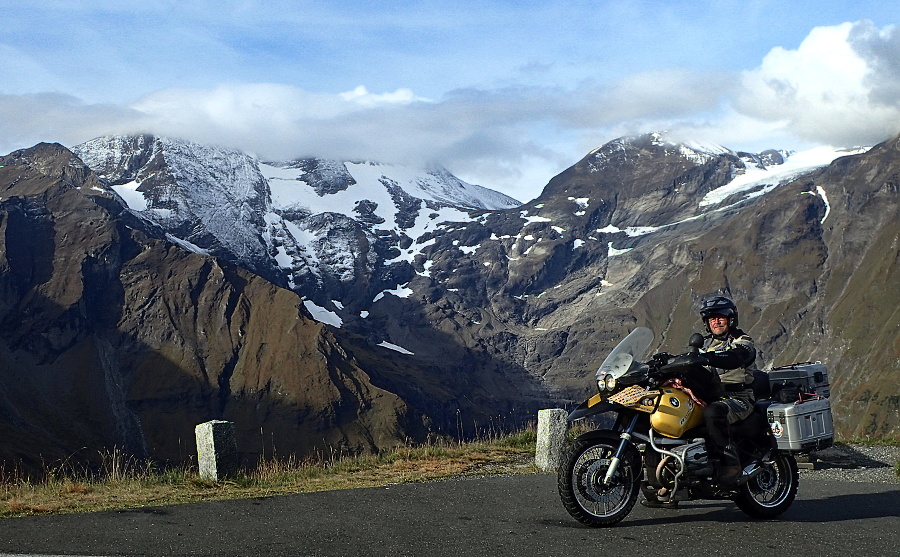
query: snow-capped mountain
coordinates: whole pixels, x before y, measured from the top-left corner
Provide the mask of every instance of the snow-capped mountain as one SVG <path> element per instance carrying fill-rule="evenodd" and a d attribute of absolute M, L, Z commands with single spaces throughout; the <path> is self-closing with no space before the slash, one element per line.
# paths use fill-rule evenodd
<path fill-rule="evenodd" d="M 840 178 L 853 161 L 866 159 L 865 149 L 850 151 L 821 148 L 795 153 L 772 150 L 750 154 L 719 146 L 676 141 L 661 132 L 609 141 L 551 180 L 540 196 L 521 205 L 494 192 L 463 184 L 442 172 L 421 172 L 376 163 L 307 159 L 281 163 L 261 162 L 238 152 L 210 156 L 202 147 L 148 137 L 130 152 L 107 139 L 79 146 L 75 151 L 123 197 L 134 211 L 166 230 L 171 239 L 237 262 L 300 294 L 313 317 L 447 374 L 461 368 L 503 373 L 515 368 L 541 380 L 545 386 L 568 394 L 586 386 L 583 379 L 596 365 L 598 339 L 614 340 L 628 323 L 644 322 L 664 331 L 662 339 L 678 344 L 693 322 L 691 307 L 708 293 L 727 292 L 743 300 L 742 320 L 758 339 L 767 365 L 785 351 L 785 333 L 771 330 L 771 322 L 807 326 L 772 312 L 815 313 L 822 322 L 829 320 L 813 293 L 844 287 L 825 285 L 826 277 L 844 277 L 833 265 L 840 250 L 833 227 L 848 227 L 847 199 L 854 198 Z M 225 199 L 223 225 L 215 221 L 214 199 Z M 225 160 L 225 170 L 200 170 Z M 175 163 L 174 156 L 194 157 L 195 152 L 204 157 Z M 885 222 L 882 207 L 872 222 Z M 853 189 L 870 187 L 854 178 Z"/>
<path fill-rule="evenodd" d="M 264 218 L 269 205 L 268 184 L 260 173 L 255 159 L 240 152 L 208 146 L 142 135 L 97 138 L 75 147 L 73 151 L 119 195 L 129 209 L 167 232 L 174 241 L 191 250 L 203 253 L 226 254 L 254 272 L 272 278 L 272 273 L 266 264 L 269 247 L 261 232 L 267 227 Z"/>
<path fill-rule="evenodd" d="M 353 335 L 327 327 L 308 318 L 298 295 L 226 260 L 204 254 L 174 235 L 188 233 L 192 241 L 208 241 L 218 249 L 243 244 L 221 242 L 205 226 L 219 223 L 213 203 L 223 203 L 221 211 L 236 219 L 231 226 L 255 222 L 254 210 L 270 207 L 266 186 L 248 157 L 190 146 L 222 167 L 200 168 L 181 150 L 185 145 L 157 145 L 185 159 L 167 162 L 153 143 L 138 139 L 114 142 L 113 157 L 91 159 L 95 165 L 122 169 L 115 186 L 139 209 L 124 209 L 114 191 L 69 150 L 58 144 L 41 144 L 0 158 L 0 262 L 0 468 L 38 474 L 47 472 L 46 462 L 64 462 L 98 470 L 102 456 L 114 447 L 131 458 L 186 463 L 193 458 L 194 425 L 213 419 L 232 420 L 243 465 L 278 455 L 305 455 L 378 450 L 436 435 L 473 433 L 475 422 L 486 423 L 498 412 L 518 424 L 540 407 L 534 398 L 517 396 L 532 379 L 523 372 L 482 378 L 478 369 L 460 370 L 451 377 L 437 378 L 426 363 L 393 361 L 396 347 L 371 345 Z M 182 227 L 187 218 L 194 218 L 194 228 Z M 160 223 L 174 225 L 170 233 L 160 229 Z M 230 240 L 248 231 L 234 230 Z"/>
<path fill-rule="evenodd" d="M 0 308 L 0 436 L 0 458 L 33 464 L 114 445 L 167 461 L 187 458 L 181 441 L 192 438 L 194 424 L 211 419 L 234 419 L 242 448 L 270 455 L 258 432 L 289 454 L 338 447 L 364 451 L 437 434 L 470 435 L 490 427 L 517 427 L 547 405 L 564 405 L 591 390 L 593 372 L 611 347 L 636 325 L 648 326 L 659 335 L 651 350 L 680 351 L 698 327 L 697 308 L 704 296 L 729 293 L 740 306 L 741 326 L 755 338 L 761 367 L 818 359 L 829 366 L 836 426 L 840 435 L 898 436 L 896 380 L 898 249 L 900 242 L 900 136 L 850 157 L 834 151 L 741 153 L 720 147 L 676 142 L 658 133 L 608 142 L 550 181 L 540 197 L 520 205 L 438 174 L 358 162 L 306 160 L 272 164 L 241 153 L 151 137 L 105 138 L 78 147 L 80 159 L 60 145 L 41 144 L 0 159 Z"/>
<path fill-rule="evenodd" d="M 195 251 L 221 256 L 316 300 L 374 297 L 382 287 L 395 288 L 398 281 L 411 276 L 409 265 L 425 245 L 421 237 L 446 222 L 471 221 L 473 214 L 519 206 L 519 202 L 499 192 L 463 182 L 442 168 L 426 171 L 380 163 L 306 159 L 284 162 L 263 162 L 237 151 L 147 135 L 101 137 L 77 146 L 72 150 L 108 183 L 134 213 L 165 230 L 173 241 Z M 330 298 L 321 296 L 328 289 Z"/>
<path fill-rule="evenodd" d="M 497 261 L 472 261 L 486 270 L 499 268 L 505 291 L 521 300 L 544 290 L 549 268 L 566 269 L 547 261 L 535 268 L 533 251 L 564 242 L 580 255 L 591 253 L 612 256 L 633 249 L 635 238 L 722 211 L 824 165 L 843 153 L 826 147 L 798 154 L 771 150 L 757 154 L 737 152 L 718 145 L 674 141 L 664 131 L 614 140 L 589 153 L 582 162 L 553 179 L 539 198 L 525 205 L 496 191 L 462 182 L 445 170 L 423 171 L 394 165 L 309 158 L 282 162 L 262 161 L 238 151 L 147 135 L 101 137 L 75 147 L 74 152 L 118 194 L 131 211 L 165 231 L 171 241 L 193 251 L 224 257 L 300 294 L 312 316 L 335 327 L 368 316 L 373 304 L 389 293 L 401 298 L 413 294 L 409 281 L 422 279 L 450 292 L 460 290 L 459 260 L 445 255 L 459 252 L 464 259 L 476 260 L 475 252 L 494 253 Z M 482 232 L 446 245 L 447 232 L 472 225 Z M 558 250 L 552 259 L 571 259 Z M 495 232 L 484 238 L 485 224 Z M 604 184 L 610 184 L 616 191 L 604 191 Z M 569 175 L 582 172 L 585 176 L 574 179 Z"/>
<path fill-rule="evenodd" d="M 351 284 L 360 278 L 357 272 L 361 264 L 368 275 L 376 274 L 376 266 L 390 267 L 396 263 L 410 263 L 423 247 L 422 236 L 447 222 L 469 222 L 473 213 L 519 206 L 519 202 L 498 192 L 462 182 L 444 169 L 424 172 L 404 167 L 368 162 L 345 162 L 309 159 L 287 163 L 260 163 L 260 169 L 269 184 L 271 207 L 265 218 L 269 226 L 269 243 L 277 250 L 276 259 L 280 268 L 288 271 L 291 288 L 312 274 L 320 284 L 336 278 L 342 284 Z M 377 247 L 366 251 L 367 245 Z M 366 253 L 364 258 L 353 255 Z"/>

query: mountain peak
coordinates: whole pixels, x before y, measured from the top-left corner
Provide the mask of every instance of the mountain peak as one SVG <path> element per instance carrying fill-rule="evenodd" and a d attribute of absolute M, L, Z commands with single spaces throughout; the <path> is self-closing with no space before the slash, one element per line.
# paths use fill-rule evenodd
<path fill-rule="evenodd" d="M 613 140 L 596 149 L 589 154 L 598 163 L 644 153 L 675 155 L 695 163 L 702 164 L 716 157 L 723 155 L 735 155 L 734 151 L 717 144 L 680 138 L 667 131 L 655 131 L 638 135 L 621 137 Z"/>
<path fill-rule="evenodd" d="M 173 240 L 193 251 L 215 255 L 240 264 L 278 284 L 299 292 L 321 292 L 323 284 L 336 284 L 351 296 L 371 300 L 385 285 L 392 288 L 411 277 L 410 263 L 426 245 L 417 242 L 424 234 L 432 234 L 445 222 L 470 222 L 475 213 L 519 207 L 522 203 L 497 191 L 464 182 L 445 169 L 436 166 L 428 170 L 368 161 L 346 161 L 311 157 L 278 162 L 265 162 L 239 151 L 154 136 L 110 136 L 92 140 L 73 148 L 83 161 L 101 177 L 131 211 L 167 231 Z M 374 274 L 386 282 L 369 280 Z"/>

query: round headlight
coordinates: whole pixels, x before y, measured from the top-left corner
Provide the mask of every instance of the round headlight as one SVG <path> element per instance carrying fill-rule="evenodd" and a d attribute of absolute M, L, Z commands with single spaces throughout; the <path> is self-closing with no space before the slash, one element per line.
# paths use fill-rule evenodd
<path fill-rule="evenodd" d="M 602 374 L 597 377 L 598 390 L 603 391 L 606 389 L 606 374 Z"/>
<path fill-rule="evenodd" d="M 616 379 L 615 377 L 611 375 L 607 375 L 605 379 L 605 385 L 607 390 L 612 391 L 616 386 Z"/>

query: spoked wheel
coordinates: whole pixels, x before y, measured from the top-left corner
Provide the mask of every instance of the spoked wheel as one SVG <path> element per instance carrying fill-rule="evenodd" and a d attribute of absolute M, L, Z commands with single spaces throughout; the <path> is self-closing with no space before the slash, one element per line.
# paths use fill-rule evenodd
<path fill-rule="evenodd" d="M 603 439 L 589 439 L 576 442 L 565 463 L 559 468 L 558 483 L 560 495 L 564 506 L 571 516 L 583 524 L 596 527 L 613 525 L 628 515 L 637 500 L 640 475 L 639 457 L 633 454 L 628 454 L 623 457 L 609 483 L 604 485 L 604 480 L 619 441 Z"/>
<path fill-rule="evenodd" d="M 771 460 L 763 464 L 763 470 L 741 487 L 738 495 L 735 499 L 737 506 L 748 515 L 757 518 L 773 518 L 783 513 L 792 503 L 797 493 L 799 477 L 796 461 L 791 454 L 779 453 Z"/>

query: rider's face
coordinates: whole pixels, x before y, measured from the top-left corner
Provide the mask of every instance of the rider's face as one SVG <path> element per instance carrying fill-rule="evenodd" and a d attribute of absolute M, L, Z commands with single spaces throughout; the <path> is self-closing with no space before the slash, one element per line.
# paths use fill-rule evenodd
<path fill-rule="evenodd" d="M 728 331 L 728 318 L 721 316 L 711 316 L 708 320 L 708 325 L 711 332 L 715 335 L 722 335 Z"/>

